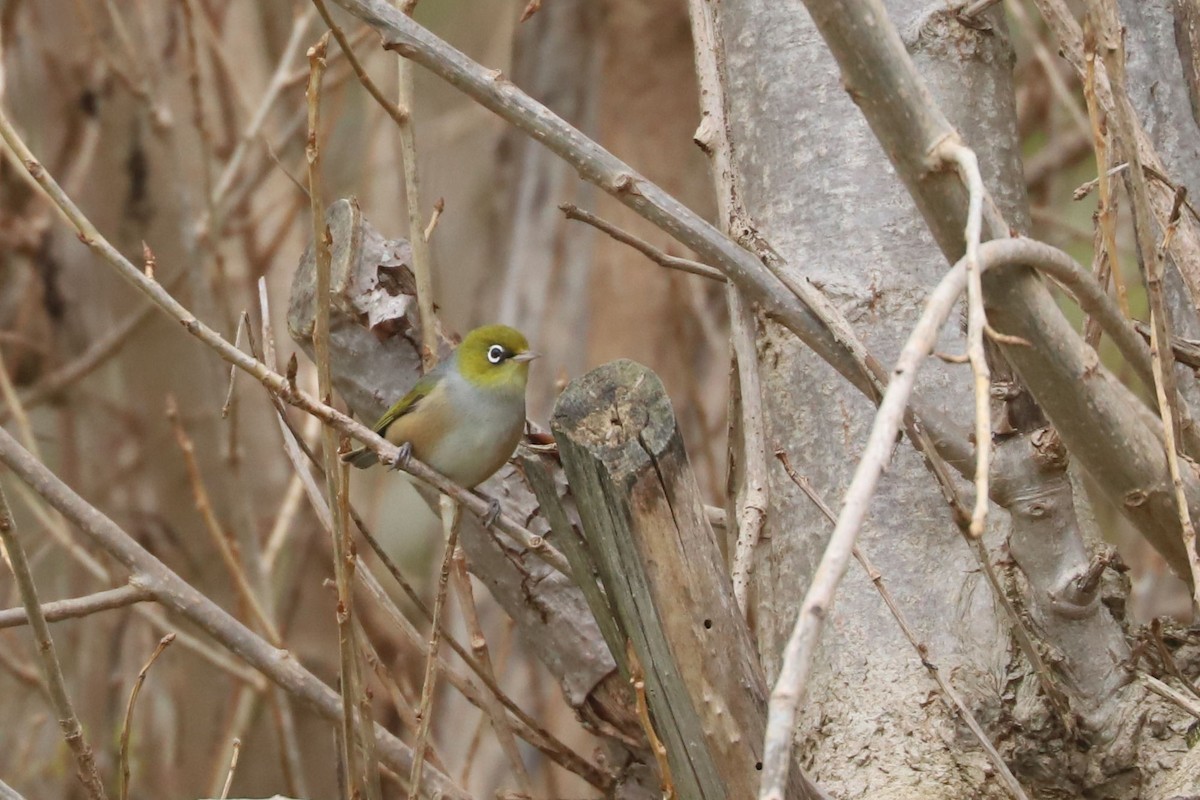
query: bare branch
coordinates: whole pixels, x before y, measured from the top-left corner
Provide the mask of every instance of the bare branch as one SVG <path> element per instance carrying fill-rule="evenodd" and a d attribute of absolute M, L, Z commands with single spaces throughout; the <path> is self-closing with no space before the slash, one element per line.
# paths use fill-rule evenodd
<path fill-rule="evenodd" d="M 370 429 L 334 408 L 316 400 L 296 388 L 294 384 L 252 357 L 233 347 L 214 330 L 200 321 L 149 275 L 144 274 L 107 241 L 38 161 L 18 134 L 5 113 L 0 109 L 0 135 L 64 217 L 77 231 L 81 240 L 100 258 L 115 268 L 120 275 L 153 300 L 162 310 L 224 359 L 259 380 L 272 394 L 318 418 L 370 447 L 388 464 L 396 465 L 399 448 L 389 443 Z M 443 493 L 455 498 L 462 506 L 480 519 L 487 519 L 491 508 L 486 500 L 454 483 L 414 458 L 410 458 L 400 468 Z M 524 547 L 564 574 L 569 574 L 569 567 L 563 558 L 540 537 L 535 535 L 504 513 L 494 520 L 494 527 L 512 537 Z"/>
<path fill-rule="evenodd" d="M 760 797 L 764 800 L 780 800 L 790 762 L 793 728 L 799 705 L 803 699 L 816 649 L 838 585 L 853 553 L 859 531 L 878 480 L 889 459 L 920 364 L 936 345 L 937 335 L 967 283 L 965 259 L 957 264 L 932 292 L 921 315 L 897 361 L 854 477 L 845 495 L 835 531 L 814 574 L 785 650 L 779 676 L 771 695 Z M 978 258 L 980 272 L 1003 265 L 1032 265 L 1073 262 L 1060 251 L 1030 240 L 1009 239 L 989 242 L 980 247 Z"/>
<path fill-rule="evenodd" d="M 864 569 L 906 638 L 914 648 L 924 667 L 941 691 L 947 703 L 968 727 L 992 762 L 1005 785 L 1013 796 L 1019 800 L 1027 800 L 1026 794 L 994 746 L 969 708 L 943 677 L 937 665 L 933 662 L 927 645 L 919 640 L 916 632 L 908 622 L 894 597 L 883 581 L 883 577 L 859 546 L 854 546 L 853 555 Z M 786 453 L 780 449 L 775 455 L 781 462 L 790 479 L 808 496 L 830 523 L 836 525 L 837 519 L 829 507 L 814 489 L 809 481 L 795 472 Z"/>
<path fill-rule="evenodd" d="M 327 720 L 338 723 L 342 715 L 340 696 L 305 669 L 291 653 L 274 647 L 226 612 L 168 568 L 134 541 L 131 536 L 100 511 L 89 504 L 34 458 L 6 431 L 0 428 L 0 461 L 117 561 L 133 573 L 131 582 L 152 592 L 159 603 L 199 627 L 220 644 Z M 380 726 L 375 726 L 375 735 L 382 763 L 407 774 L 412 762 L 410 749 Z M 471 800 L 470 796 L 444 774 L 426 767 L 426 797 L 433 799 L 439 792 L 450 800 Z"/>
<path fill-rule="evenodd" d="M 409 800 L 414 800 L 419 796 L 426 745 L 432 721 L 432 706 L 439 670 L 438 652 L 440 647 L 442 623 L 452 559 L 458 538 L 458 511 L 452 499 L 442 496 L 440 500 L 442 525 L 445 542 L 434 605 L 432 626 L 425 664 L 420 705 L 417 714 L 419 725 L 413 746 L 414 756 L 409 782 Z"/>
<path fill-rule="evenodd" d="M 982 273 L 978 260 L 978 250 L 982 233 L 982 217 L 985 191 L 977 157 L 973 151 L 953 139 L 943 141 L 935 155 L 955 165 L 968 191 L 969 196 L 965 235 L 965 261 L 967 273 L 968 316 L 967 331 L 967 356 L 972 369 L 975 404 L 975 431 L 976 457 L 974 478 L 976 491 L 975 504 L 969 528 L 970 535 L 978 540 L 985 531 L 989 499 L 989 463 L 991 452 L 991 415 L 990 372 L 984 345 L 984 333 L 988 326 L 983 300 Z"/>
<path fill-rule="evenodd" d="M 699 262 L 670 255 L 647 242 L 619 228 L 615 225 L 593 214 L 570 203 L 559 204 L 567 219 L 582 221 L 605 233 L 617 241 L 630 246 L 661 266 L 723 282 L 725 278 L 723 273 Z"/>
<path fill-rule="evenodd" d="M 133 713 L 139 695 L 149 670 L 161 654 L 176 638 L 175 633 L 169 633 L 161 638 L 146 663 L 139 672 L 135 681 L 128 700 L 119 738 L 119 769 L 121 780 L 120 800 L 127 800 L 129 793 L 130 778 L 129 757 L 129 745 L 132 728 Z"/>
<path fill-rule="evenodd" d="M 42 604 L 43 614 L 47 622 L 52 622 L 83 617 L 96 613 L 152 600 L 154 595 L 145 588 L 131 584 L 114 589 L 99 592 L 81 597 Z M 29 616 L 23 607 L 0 611 L 0 629 L 21 626 L 29 623 Z"/>
<path fill-rule="evenodd" d="M 423 227 L 422 223 L 423 209 L 421 201 L 419 173 L 412 112 L 415 102 L 413 68 L 407 60 L 397 60 L 398 104 L 406 110 L 404 119 L 398 122 L 399 146 L 402 163 L 410 243 L 413 256 L 413 271 L 415 279 L 422 340 L 421 358 L 425 372 L 437 365 L 440 328 L 436 315 L 433 290 L 432 259 L 427 237 L 422 236 Z M 402 6 L 403 13 L 411 18 L 416 2 L 406 0 Z"/>
<path fill-rule="evenodd" d="M 0 553 L 8 563 L 14 576 L 32 630 L 41 669 L 51 703 L 66 742 L 75 757 L 78 776 L 90 800 L 105 800 L 106 794 L 96 769 L 95 760 L 67 691 L 61 667 L 46 619 L 43 613 L 25 552 L 17 536 L 11 513 L 2 489 L 0 491 Z M 0 435 L 12 441 L 6 432 L 0 429 Z"/>

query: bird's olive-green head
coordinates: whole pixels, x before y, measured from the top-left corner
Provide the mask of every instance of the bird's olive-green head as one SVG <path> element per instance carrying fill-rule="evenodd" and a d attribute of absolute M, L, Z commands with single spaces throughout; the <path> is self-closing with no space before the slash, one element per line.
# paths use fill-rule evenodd
<path fill-rule="evenodd" d="M 530 350 L 525 336 L 514 328 L 502 325 L 488 325 L 474 329 L 468 333 L 456 352 L 457 366 L 463 377 L 473 384 L 483 388 L 498 389 L 524 393 L 528 376 L 529 362 L 539 355 Z"/>

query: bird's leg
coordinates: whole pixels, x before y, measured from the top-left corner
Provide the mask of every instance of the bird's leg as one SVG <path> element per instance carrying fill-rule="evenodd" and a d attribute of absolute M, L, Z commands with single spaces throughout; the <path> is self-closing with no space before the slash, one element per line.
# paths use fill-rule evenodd
<path fill-rule="evenodd" d="M 482 519 L 482 523 L 485 528 L 491 528 L 495 523 L 501 512 L 501 506 L 498 499 L 476 492 L 480 497 L 488 501 L 488 508 L 486 513 Z"/>
<path fill-rule="evenodd" d="M 395 459 L 388 469 L 393 470 L 398 470 L 407 468 L 412 456 L 412 446 L 410 442 L 405 442 L 400 445 Z"/>

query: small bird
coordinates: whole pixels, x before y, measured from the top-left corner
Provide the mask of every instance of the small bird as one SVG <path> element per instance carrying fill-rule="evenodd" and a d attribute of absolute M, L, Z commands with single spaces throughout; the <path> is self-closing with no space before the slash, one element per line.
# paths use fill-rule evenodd
<path fill-rule="evenodd" d="M 411 455 L 465 488 L 474 488 L 500 469 L 515 451 L 525 426 L 525 393 L 530 362 L 540 355 L 531 351 L 524 335 L 509 326 L 489 325 L 473 329 L 447 359 L 421 378 L 409 392 L 395 404 L 375 423 L 374 431 L 402 449 L 401 460 Z M 378 462 L 376 453 L 361 447 L 342 457 L 357 468 L 366 468 Z"/>

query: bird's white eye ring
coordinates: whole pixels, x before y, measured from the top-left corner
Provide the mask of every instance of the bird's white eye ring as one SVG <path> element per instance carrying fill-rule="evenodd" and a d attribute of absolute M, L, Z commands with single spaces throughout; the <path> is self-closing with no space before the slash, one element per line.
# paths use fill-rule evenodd
<path fill-rule="evenodd" d="M 487 358 L 490 363 L 498 365 L 504 360 L 506 353 L 505 348 L 497 343 L 488 348 L 487 353 Z"/>

